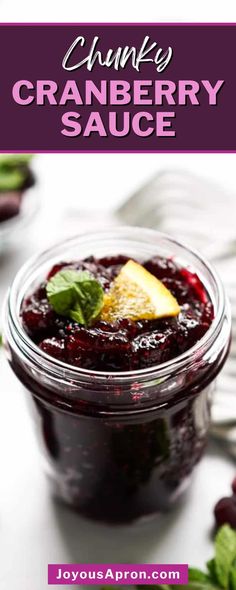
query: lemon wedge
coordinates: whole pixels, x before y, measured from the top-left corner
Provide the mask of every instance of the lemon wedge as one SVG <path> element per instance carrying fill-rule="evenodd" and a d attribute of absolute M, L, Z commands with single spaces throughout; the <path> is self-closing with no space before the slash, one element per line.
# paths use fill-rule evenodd
<path fill-rule="evenodd" d="M 113 282 L 109 291 L 104 297 L 104 304 L 101 313 L 101 319 L 110 322 L 123 318 L 134 320 L 145 319 L 154 319 L 166 317 L 172 317 L 179 314 L 180 308 L 176 299 L 160 280 L 159 280 L 141 265 L 130 259 L 122 268 L 120 272 Z"/>

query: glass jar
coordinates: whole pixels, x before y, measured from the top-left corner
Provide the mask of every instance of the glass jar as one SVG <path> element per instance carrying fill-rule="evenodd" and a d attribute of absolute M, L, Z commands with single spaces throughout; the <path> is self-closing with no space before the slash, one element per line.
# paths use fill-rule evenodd
<path fill-rule="evenodd" d="M 5 342 L 9 360 L 13 370 L 25 387 L 33 412 L 36 429 L 44 454 L 48 474 L 54 494 L 88 517 L 109 522 L 126 522 L 168 509 L 185 488 L 194 467 L 201 457 L 206 444 L 210 417 L 211 400 L 216 377 L 225 362 L 230 343 L 230 313 L 222 284 L 212 268 L 197 254 L 178 242 L 160 233 L 140 228 L 120 228 L 93 234 L 85 234 L 69 240 L 30 260 L 18 273 L 10 290 L 5 310 Z M 107 255 L 124 254 L 142 261 L 154 256 L 174 257 L 175 261 L 197 273 L 209 294 L 215 313 L 213 323 L 202 339 L 186 352 L 175 359 L 147 369 L 120 373 L 93 371 L 71 366 L 47 355 L 28 337 L 21 324 L 20 313 L 22 301 L 45 277 L 53 265 L 60 261 L 78 260 L 92 254 L 98 257 Z"/>

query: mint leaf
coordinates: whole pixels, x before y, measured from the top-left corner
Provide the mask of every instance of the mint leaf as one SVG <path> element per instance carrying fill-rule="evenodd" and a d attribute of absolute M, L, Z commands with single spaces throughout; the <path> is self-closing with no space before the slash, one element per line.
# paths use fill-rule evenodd
<path fill-rule="evenodd" d="M 227 590 L 229 583 L 229 576 L 231 568 L 233 563 L 236 558 L 236 532 L 232 530 L 229 525 L 223 525 L 219 531 L 216 536 L 215 543 L 215 572 L 217 580 L 221 588 Z"/>
<path fill-rule="evenodd" d="M 189 583 L 185 585 L 178 585 L 178 587 L 182 590 L 219 590 L 218 586 L 213 584 L 210 579 L 206 581 L 189 581 Z M 142 590 L 159 590 L 157 589 L 166 590 L 176 590 L 176 585 L 163 585 L 159 584 L 161 585 L 140 585 L 136 586 L 137 589 Z M 205 574 L 202 573 L 204 577 Z M 112 589 L 115 590 L 115 588 Z"/>
<path fill-rule="evenodd" d="M 0 169 L 0 191 L 4 192 L 7 191 L 13 191 L 19 189 L 23 185 L 25 178 L 25 172 L 21 170 L 15 169 L 7 171 L 3 170 Z"/>
<path fill-rule="evenodd" d="M 86 271 L 78 271 L 71 269 L 62 270 L 55 274 L 48 282 L 46 288 L 48 300 L 57 314 L 69 317 L 73 320 L 83 325 L 88 324 L 98 316 L 102 308 L 104 293 L 101 284 Z"/>
<path fill-rule="evenodd" d="M 219 530 L 215 539 L 215 558 L 211 559 L 207 564 L 208 573 L 203 572 L 197 568 L 189 568 L 189 583 L 186 585 L 179 585 L 180 590 L 236 590 L 236 532 L 228 525 L 224 525 Z M 155 590 L 176 590 L 176 585 L 138 585 L 135 587 L 139 590 L 144 590 L 148 589 Z"/>
<path fill-rule="evenodd" d="M 28 172 L 28 168 L 27 167 L 33 155 L 27 154 L 12 154 L 8 155 L 0 154 L 0 191 L 2 192 L 19 190 L 23 185 L 27 176 Z"/>
<path fill-rule="evenodd" d="M 58 314 L 62 315 L 66 314 L 68 310 L 73 307 L 76 301 L 76 290 L 75 288 L 78 277 L 78 272 L 71 270 L 66 270 L 56 273 L 48 282 L 46 288 L 48 300 L 54 309 Z"/>
<path fill-rule="evenodd" d="M 151 590 L 159 590 L 157 589 L 164 590 L 171 590 L 171 586 L 169 585 L 164 584 L 154 585 L 146 585 L 142 584 L 144 585 L 137 585 L 136 588 L 140 590 L 147 590 L 148 587 Z M 112 589 L 114 590 L 114 588 Z"/>
<path fill-rule="evenodd" d="M 199 582 L 195 581 L 197 582 L 190 582 L 186 585 L 182 585 L 178 586 L 181 590 L 219 590 L 219 587 L 217 586 L 210 582 L 212 581 L 204 582 Z M 172 586 L 172 589 L 174 590 L 174 586 Z"/>
<path fill-rule="evenodd" d="M 0 169 L 5 168 L 14 168 L 20 166 L 29 164 L 33 157 L 33 154 L 0 154 Z"/>
<path fill-rule="evenodd" d="M 211 579 L 214 583 L 218 584 L 217 576 L 216 574 L 215 559 L 213 558 L 207 562 L 207 568 Z"/>
<path fill-rule="evenodd" d="M 236 561 L 231 567 L 229 574 L 229 586 L 230 590 L 236 590 Z"/>
<path fill-rule="evenodd" d="M 189 568 L 189 582 L 194 582 L 205 583 L 207 584 L 211 583 L 211 579 L 209 575 L 203 572 L 197 568 Z"/>

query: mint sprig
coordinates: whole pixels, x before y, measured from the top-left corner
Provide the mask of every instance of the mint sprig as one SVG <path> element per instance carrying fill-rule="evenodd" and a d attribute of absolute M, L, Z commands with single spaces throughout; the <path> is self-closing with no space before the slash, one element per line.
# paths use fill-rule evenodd
<path fill-rule="evenodd" d="M 232 529 L 229 525 L 223 525 L 219 530 L 215 539 L 215 556 L 207 564 L 207 573 L 197 568 L 189 568 L 189 581 L 187 585 L 138 585 L 135 587 L 139 590 L 147 590 L 148 588 L 151 590 L 175 590 L 179 588 L 183 590 L 236 590 L 236 531 Z M 106 586 L 101 589 L 105 590 Z"/>
<path fill-rule="evenodd" d="M 185 586 L 177 586 L 183 589 L 194 590 L 236 590 L 236 531 L 232 529 L 229 525 L 223 525 L 216 534 L 214 546 L 215 548 L 215 556 L 207 564 L 207 573 L 197 568 L 189 568 L 189 583 Z M 176 590 L 176 587 L 170 585 L 168 590 Z"/>
<path fill-rule="evenodd" d="M 236 561 L 236 532 L 227 525 L 224 525 L 219 531 L 216 537 L 215 542 L 215 557 L 212 561 L 210 567 L 208 566 L 211 576 L 214 575 L 217 582 L 220 588 L 227 590 L 229 587 L 229 581 L 231 568 L 234 567 L 234 561 Z"/>
<path fill-rule="evenodd" d="M 29 164 L 33 157 L 33 154 L 0 154 L 0 168 L 6 168 L 4 169 L 14 168 L 18 166 Z"/>
<path fill-rule="evenodd" d="M 100 283 L 91 275 L 86 271 L 78 271 L 71 269 L 62 270 L 55 274 L 48 282 L 46 287 L 47 297 L 51 305 L 56 313 L 70 318 L 75 321 L 83 325 L 87 325 L 93 321 L 99 314 L 102 308 L 103 304 L 104 291 Z"/>
<path fill-rule="evenodd" d="M 23 185 L 25 181 L 28 171 L 27 167 L 29 164 L 33 156 L 30 154 L 0 154 L 0 192 L 11 191 L 19 190 Z"/>

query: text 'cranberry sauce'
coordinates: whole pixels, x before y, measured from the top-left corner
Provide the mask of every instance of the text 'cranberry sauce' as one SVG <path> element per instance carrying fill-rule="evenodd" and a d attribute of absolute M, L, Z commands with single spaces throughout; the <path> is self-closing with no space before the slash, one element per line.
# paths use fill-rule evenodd
<path fill-rule="evenodd" d="M 84 327 L 75 322 L 56 314 L 48 302 L 46 292 L 46 283 L 40 285 L 34 293 L 25 299 L 22 310 L 22 319 L 25 330 L 38 346 L 48 354 L 66 363 L 87 369 L 99 371 L 127 371 L 147 368 L 170 360 L 178 356 L 193 346 L 206 333 L 213 319 L 213 307 L 204 287 L 197 275 L 177 266 L 172 260 L 159 257 L 154 257 L 142 265 L 165 285 L 176 298 L 181 308 L 181 312 L 178 316 L 161 319 L 132 321 L 127 319 L 121 319 L 112 324 L 98 319 L 89 327 Z M 59 264 L 53 267 L 47 278 L 50 278 L 62 269 L 86 270 L 100 282 L 105 292 L 109 290 L 112 282 L 129 258 L 119 256 L 96 259 L 92 256 L 84 260 L 74 263 Z"/>

